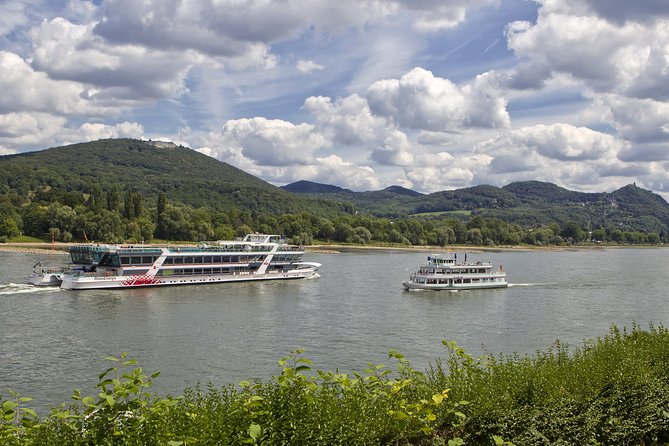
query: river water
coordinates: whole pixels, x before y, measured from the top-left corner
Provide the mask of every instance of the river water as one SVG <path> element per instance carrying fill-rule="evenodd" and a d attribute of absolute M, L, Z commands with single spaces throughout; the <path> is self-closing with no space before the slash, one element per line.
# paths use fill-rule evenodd
<path fill-rule="evenodd" d="M 33 264 L 40 260 L 45 264 L 49 255 L 0 252 L 0 395 L 7 398 L 7 387 L 35 399 L 30 404 L 41 416 L 57 404 L 68 402 L 73 388 L 93 396 L 98 374 L 109 366 L 104 357 L 126 351 L 149 373 L 160 371 L 153 390 L 161 394 L 181 394 L 185 386 L 200 383 L 229 384 L 256 377 L 266 379 L 278 373 L 277 360 L 296 348 L 303 348 L 318 370 L 363 371 L 369 362 L 389 364 L 387 351 L 398 349 L 420 370 L 447 354 L 440 340 L 453 340 L 473 354 L 530 353 L 549 348 L 557 339 L 579 347 L 583 341 L 605 335 L 612 324 L 630 328 L 635 321 L 645 328 L 651 323 L 667 325 L 669 319 L 667 250 L 662 248 L 469 253 L 469 260 L 488 260 L 504 266 L 510 285 L 507 289 L 448 292 L 405 292 L 400 283 L 427 258 L 428 252 L 364 250 L 329 254 L 306 253 L 304 260 L 323 263 L 319 278 L 306 280 L 116 290 L 70 291 L 34 288 L 24 284 Z M 54 256 L 54 260 L 65 261 L 67 257 Z"/>

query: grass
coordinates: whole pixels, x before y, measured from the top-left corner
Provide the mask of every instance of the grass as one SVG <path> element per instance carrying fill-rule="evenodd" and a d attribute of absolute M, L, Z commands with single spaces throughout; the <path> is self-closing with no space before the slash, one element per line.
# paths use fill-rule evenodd
<path fill-rule="evenodd" d="M 54 409 L 48 417 L 40 418 L 26 406 L 30 399 L 11 393 L 5 401 L 0 398 L 0 445 L 225 445 L 229 444 L 298 445 L 536 445 L 661 445 L 669 440 L 669 331 L 651 325 L 647 331 L 634 326 L 630 332 L 613 327 L 607 335 L 575 349 L 557 342 L 548 350 L 531 355 L 474 358 L 453 343 L 443 341 L 450 353 L 446 364 L 435 363 L 425 372 L 416 371 L 402 354 L 392 351 L 388 354 L 393 367 L 372 363 L 366 371 L 348 374 L 316 370 L 300 349 L 279 360 L 280 373 L 269 381 L 245 381 L 236 386 L 188 387 L 180 397 L 156 397 L 147 392 L 157 374 L 147 376 L 135 361 L 127 359 L 126 354 L 108 358 L 113 366 L 101 374 L 93 396 L 84 396 L 75 390 L 73 404 Z"/>
<path fill-rule="evenodd" d="M 50 240 L 42 239 L 30 236 L 23 235 L 19 235 L 21 236 L 12 237 L 7 240 L 7 243 L 45 243 L 50 242 Z"/>

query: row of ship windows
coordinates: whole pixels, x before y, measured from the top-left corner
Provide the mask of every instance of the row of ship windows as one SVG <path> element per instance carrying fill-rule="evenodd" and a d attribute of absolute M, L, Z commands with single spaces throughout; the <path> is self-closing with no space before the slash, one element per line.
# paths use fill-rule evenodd
<path fill-rule="evenodd" d="M 482 273 L 486 273 L 486 269 L 481 268 L 479 269 L 455 269 L 439 270 L 427 269 L 421 270 L 422 273 L 437 274 L 469 274 Z"/>
<path fill-rule="evenodd" d="M 449 284 L 453 283 L 458 284 L 467 283 L 465 284 L 474 283 L 480 283 L 501 282 L 501 279 L 493 278 L 483 278 L 479 279 L 419 279 L 419 283 L 436 284 Z"/>
<path fill-rule="evenodd" d="M 222 275 L 256 271 L 255 268 L 241 267 L 222 267 L 216 268 L 203 268 L 181 269 L 160 269 L 155 276 L 181 276 L 204 275 Z M 123 275 L 133 275 L 144 274 L 148 272 L 148 270 L 136 271 L 125 270 Z M 280 268 L 268 268 L 267 272 L 269 272 Z"/>
<path fill-rule="evenodd" d="M 164 265 L 183 264 L 208 264 L 231 263 L 259 261 L 263 261 L 264 257 L 255 255 L 253 256 L 213 256 L 191 257 L 169 257 L 165 259 Z M 157 260 L 157 256 L 134 256 L 130 257 L 121 257 L 121 265 L 152 265 Z M 292 254 L 280 254 L 274 256 L 272 260 L 278 262 L 287 262 L 299 260 L 300 255 Z"/>

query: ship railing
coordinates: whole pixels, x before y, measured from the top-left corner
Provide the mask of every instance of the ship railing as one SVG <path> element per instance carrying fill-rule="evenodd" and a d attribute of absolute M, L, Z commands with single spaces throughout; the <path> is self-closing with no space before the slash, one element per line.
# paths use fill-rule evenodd
<path fill-rule="evenodd" d="M 87 272 L 79 270 L 73 271 L 68 271 L 67 274 L 72 276 L 79 277 L 101 278 L 108 278 L 117 276 L 118 275 L 110 271 L 104 272 Z"/>

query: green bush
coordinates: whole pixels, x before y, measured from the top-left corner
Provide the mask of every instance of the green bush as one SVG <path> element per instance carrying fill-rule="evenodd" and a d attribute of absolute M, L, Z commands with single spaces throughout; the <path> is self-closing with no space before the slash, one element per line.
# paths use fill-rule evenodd
<path fill-rule="evenodd" d="M 446 365 L 436 362 L 424 373 L 415 370 L 401 353 L 390 351 L 395 367 L 371 364 L 364 372 L 347 374 L 315 370 L 299 349 L 279 361 L 280 374 L 267 381 L 245 381 L 236 386 L 198 386 L 187 388 L 181 397 L 154 397 L 147 391 L 158 374 L 147 376 L 134 360 L 126 360 L 126 354 L 108 358 L 114 365 L 99 375 L 95 396 L 84 396 L 75 390 L 73 405 L 58 407 L 41 420 L 27 405 L 31 400 L 10 391 L 9 399 L 0 399 L 0 445 L 204 445 L 253 444 L 274 445 L 489 445 L 661 445 L 669 441 L 669 331 L 651 326 L 646 332 L 634 326 L 630 333 L 613 327 L 609 334 L 574 349 L 557 342 L 549 350 L 526 356 L 517 355 L 473 357 L 453 343 L 443 341 L 450 353 Z"/>

